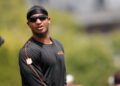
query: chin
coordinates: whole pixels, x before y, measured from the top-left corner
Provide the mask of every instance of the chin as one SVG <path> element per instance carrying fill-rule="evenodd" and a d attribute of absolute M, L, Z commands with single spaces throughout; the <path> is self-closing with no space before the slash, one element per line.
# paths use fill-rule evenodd
<path fill-rule="evenodd" d="M 45 37 L 48 32 L 48 30 L 41 32 L 33 32 L 34 34 L 35 35 L 39 37 Z"/>

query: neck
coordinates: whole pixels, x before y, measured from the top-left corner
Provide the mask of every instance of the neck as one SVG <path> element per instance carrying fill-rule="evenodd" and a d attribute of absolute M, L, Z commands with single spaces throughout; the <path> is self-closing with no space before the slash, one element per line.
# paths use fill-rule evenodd
<path fill-rule="evenodd" d="M 52 41 L 50 40 L 50 36 L 48 32 L 44 37 L 39 37 L 35 35 L 33 35 L 33 37 L 35 40 L 44 44 L 52 44 Z"/>

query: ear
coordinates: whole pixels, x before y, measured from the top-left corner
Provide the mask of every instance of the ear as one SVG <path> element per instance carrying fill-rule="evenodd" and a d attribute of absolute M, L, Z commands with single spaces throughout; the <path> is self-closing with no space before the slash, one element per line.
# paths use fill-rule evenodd
<path fill-rule="evenodd" d="M 29 22 L 27 22 L 28 27 L 29 26 Z"/>
<path fill-rule="evenodd" d="M 28 20 L 27 24 L 30 28 L 30 22 Z"/>
<path fill-rule="evenodd" d="M 50 18 L 48 18 L 48 23 L 50 23 Z"/>
<path fill-rule="evenodd" d="M 30 22 L 28 20 L 27 24 L 30 28 Z"/>

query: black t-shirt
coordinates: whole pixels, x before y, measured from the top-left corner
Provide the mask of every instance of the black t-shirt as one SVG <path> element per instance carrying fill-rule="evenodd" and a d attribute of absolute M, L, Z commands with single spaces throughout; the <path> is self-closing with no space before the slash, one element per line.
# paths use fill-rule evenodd
<path fill-rule="evenodd" d="M 19 56 L 19 62 L 20 70 L 22 81 L 22 86 L 44 86 L 43 83 L 44 83 L 48 86 L 65 86 L 66 84 L 66 72 L 64 60 L 64 51 L 62 45 L 59 41 L 56 40 L 51 38 L 52 44 L 44 44 L 37 41 L 33 38 L 30 38 L 30 40 L 28 40 L 21 50 Z M 27 57 L 31 58 L 32 60 L 32 65 L 33 69 L 28 65 L 26 61 Z M 42 80 L 42 81 L 40 80 L 35 72 L 36 71 Z"/>

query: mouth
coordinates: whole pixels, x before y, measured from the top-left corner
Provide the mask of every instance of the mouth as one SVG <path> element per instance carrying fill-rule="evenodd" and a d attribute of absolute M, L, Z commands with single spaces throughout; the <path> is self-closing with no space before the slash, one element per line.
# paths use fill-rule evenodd
<path fill-rule="evenodd" d="M 38 30 L 42 30 L 43 28 L 43 26 L 38 26 L 37 28 Z"/>

